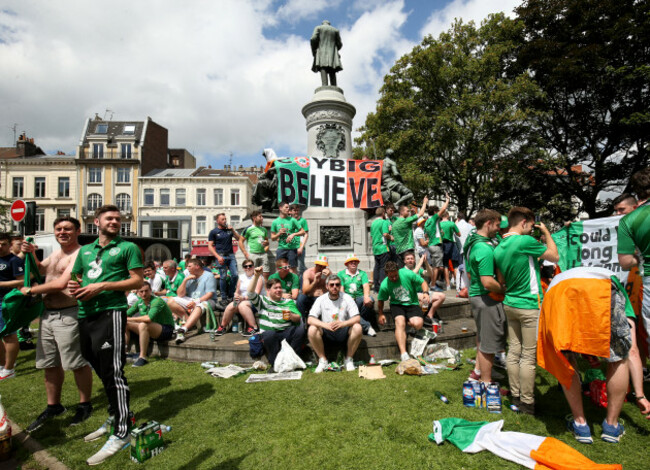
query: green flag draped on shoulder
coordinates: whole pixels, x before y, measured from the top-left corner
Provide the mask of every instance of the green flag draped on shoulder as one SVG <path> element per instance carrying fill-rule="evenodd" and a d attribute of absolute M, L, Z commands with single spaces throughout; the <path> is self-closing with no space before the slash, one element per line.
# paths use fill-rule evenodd
<path fill-rule="evenodd" d="M 33 296 L 25 296 L 17 287 L 4 296 L 2 303 L 2 314 L 4 322 L 4 326 L 0 333 L 0 337 L 4 337 L 15 332 L 19 329 L 28 325 L 36 318 L 42 315 L 44 308 L 43 300 L 41 295 Z M 25 264 L 24 286 L 27 287 L 31 286 L 31 276 L 34 275 L 34 282 L 41 283 L 42 279 L 37 267 L 33 253 L 26 253 Z"/>

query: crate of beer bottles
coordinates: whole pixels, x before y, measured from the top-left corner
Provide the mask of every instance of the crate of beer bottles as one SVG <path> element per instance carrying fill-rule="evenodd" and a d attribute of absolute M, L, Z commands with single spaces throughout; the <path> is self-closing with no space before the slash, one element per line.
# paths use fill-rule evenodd
<path fill-rule="evenodd" d="M 163 431 L 159 423 L 155 421 L 149 421 L 131 430 L 130 436 L 131 444 L 131 459 L 132 461 L 141 463 L 150 458 L 160 453 L 164 448 Z"/>

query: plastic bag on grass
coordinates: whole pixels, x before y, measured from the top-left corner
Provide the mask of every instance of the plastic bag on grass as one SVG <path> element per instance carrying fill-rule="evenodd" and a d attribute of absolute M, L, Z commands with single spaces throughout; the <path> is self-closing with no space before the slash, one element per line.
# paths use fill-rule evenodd
<path fill-rule="evenodd" d="M 286 340 L 281 341 L 281 349 L 276 357 L 273 370 L 277 373 L 294 371 L 296 369 L 305 369 L 306 365 L 290 346 Z"/>
<path fill-rule="evenodd" d="M 399 363 L 396 369 L 396 373 L 400 375 L 422 375 L 422 369 L 420 363 L 415 359 L 409 359 Z"/>
<path fill-rule="evenodd" d="M 423 356 L 425 360 L 429 362 L 433 362 L 442 360 L 447 359 L 449 363 L 455 363 L 460 362 L 460 353 L 453 348 L 449 347 L 448 343 L 434 343 L 428 345 L 425 350 Z"/>

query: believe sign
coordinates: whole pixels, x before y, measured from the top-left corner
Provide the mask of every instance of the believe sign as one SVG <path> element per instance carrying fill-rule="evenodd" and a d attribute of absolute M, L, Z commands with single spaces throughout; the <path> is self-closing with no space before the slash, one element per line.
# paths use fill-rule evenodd
<path fill-rule="evenodd" d="M 381 191 L 381 175 L 384 161 L 366 160 L 352 160 L 323 158 L 296 157 L 294 158 L 281 158 L 274 161 L 278 177 L 278 201 L 293 204 L 299 204 L 311 207 L 368 209 L 383 206 Z"/>
<path fill-rule="evenodd" d="M 26 203 L 20 199 L 16 199 L 12 204 L 10 208 L 10 214 L 12 219 L 16 222 L 21 222 L 25 218 L 26 214 Z"/>

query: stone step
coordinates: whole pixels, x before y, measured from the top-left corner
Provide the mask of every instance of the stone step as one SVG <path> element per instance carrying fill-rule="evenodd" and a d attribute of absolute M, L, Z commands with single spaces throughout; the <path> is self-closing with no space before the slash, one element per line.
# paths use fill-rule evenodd
<path fill-rule="evenodd" d="M 217 361 L 221 364 L 226 365 L 231 363 L 245 365 L 252 364 L 252 360 L 249 354 L 248 342 L 246 338 L 237 333 L 229 333 L 216 338 L 214 342 L 210 341 L 209 334 L 192 331 L 187 335 L 187 339 L 182 345 L 177 345 L 172 341 L 165 343 L 152 342 L 150 346 L 150 355 L 186 362 L 196 362 Z M 354 359 L 368 362 L 371 354 L 378 360 L 387 359 L 399 359 L 399 353 L 393 330 L 388 328 L 380 330 L 375 338 L 364 335 Z M 441 343 L 448 343 L 452 348 L 460 349 L 475 347 L 475 326 L 472 318 L 465 318 L 454 319 L 444 323 L 444 333 L 440 335 L 433 341 Z M 407 337 L 407 349 L 410 348 L 411 335 Z M 462 330 L 467 327 L 467 331 Z"/>

